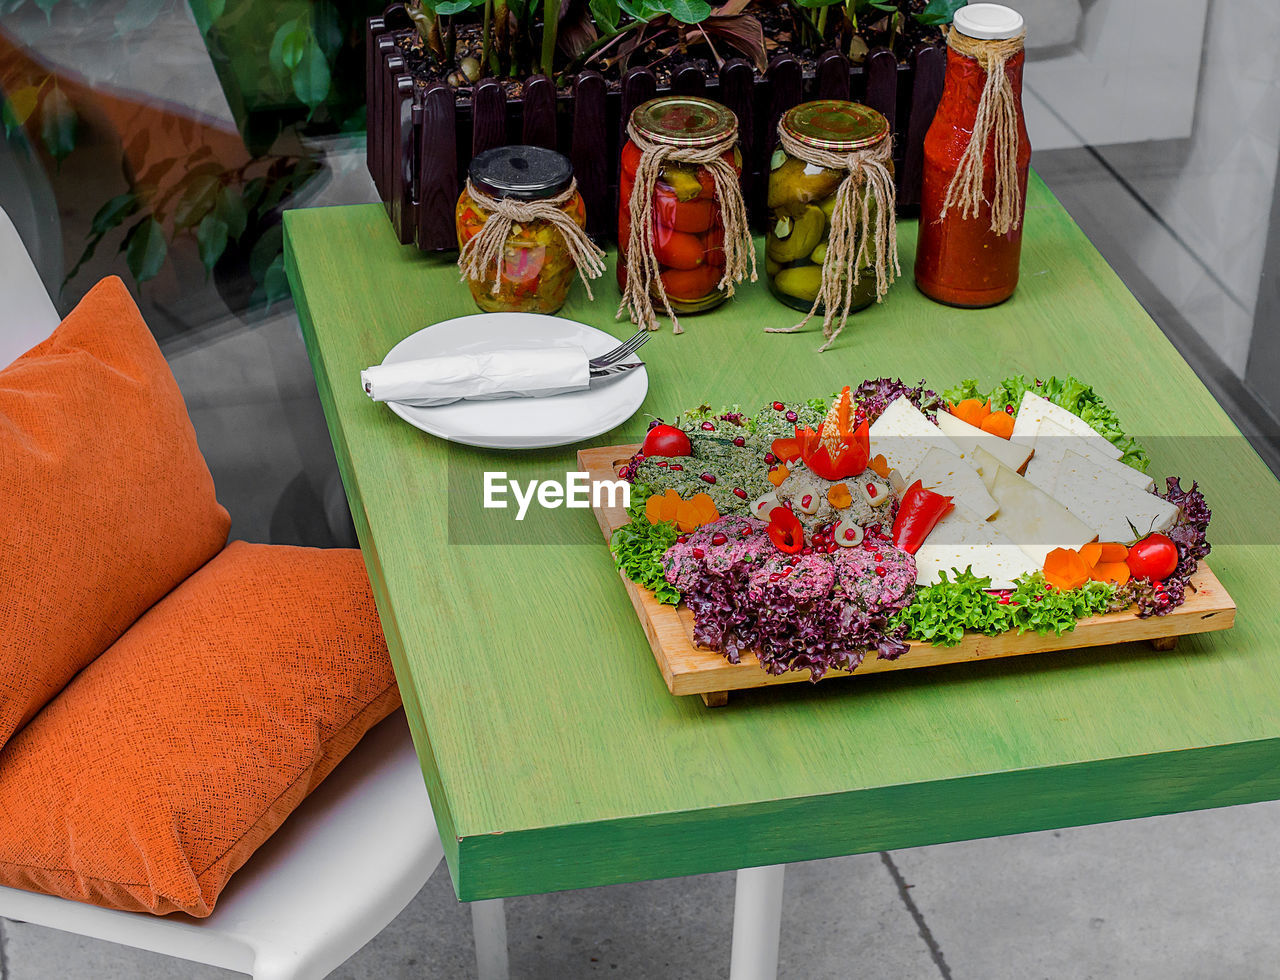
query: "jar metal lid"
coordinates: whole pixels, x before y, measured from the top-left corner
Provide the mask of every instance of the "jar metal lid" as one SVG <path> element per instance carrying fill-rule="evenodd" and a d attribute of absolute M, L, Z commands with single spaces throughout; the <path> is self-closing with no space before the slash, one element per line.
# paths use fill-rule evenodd
<path fill-rule="evenodd" d="M 567 157 L 555 151 L 541 147 L 524 145 L 513 145 L 492 148 L 477 155 L 471 161 L 468 174 L 473 185 L 481 192 L 495 198 L 508 198 L 518 200 L 538 200 L 556 196 L 567 190 L 573 179 L 572 165 Z"/>
<path fill-rule="evenodd" d="M 781 125 L 788 135 L 804 145 L 835 152 L 849 152 L 874 145 L 889 136 L 890 128 L 886 117 L 868 106 L 845 100 L 816 100 L 795 106 L 782 116 Z"/>
<path fill-rule="evenodd" d="M 1024 20 L 1021 14 L 1007 6 L 993 3 L 970 3 L 965 6 L 958 8 L 954 14 L 953 25 L 956 30 L 971 38 L 982 40 L 1001 40 L 1016 37 L 1024 30 Z"/>
<path fill-rule="evenodd" d="M 653 141 L 674 146 L 693 148 L 706 146 L 722 141 L 737 129 L 737 119 L 733 112 L 726 107 L 708 99 L 690 96 L 666 96 L 650 100 L 636 107 L 630 117 L 631 125 L 644 137 Z"/>

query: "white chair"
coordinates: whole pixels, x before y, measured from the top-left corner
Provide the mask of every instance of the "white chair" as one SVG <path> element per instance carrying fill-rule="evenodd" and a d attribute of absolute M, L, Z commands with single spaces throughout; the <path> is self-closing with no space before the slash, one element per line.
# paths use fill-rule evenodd
<path fill-rule="evenodd" d="M 250 974 L 259 980 L 320 980 L 380 932 L 422 888 L 444 854 L 404 714 L 399 711 L 374 729 L 247 863 L 223 891 L 213 914 L 203 920 L 180 914 L 162 917 L 112 910 L 0 886 L 0 916 Z M 9 218 L 0 210 L 0 364 L 6 365 L 50 334 L 60 320 Z M 505 922 L 501 900 L 472 904 L 480 980 L 505 980 L 507 973 Z"/>

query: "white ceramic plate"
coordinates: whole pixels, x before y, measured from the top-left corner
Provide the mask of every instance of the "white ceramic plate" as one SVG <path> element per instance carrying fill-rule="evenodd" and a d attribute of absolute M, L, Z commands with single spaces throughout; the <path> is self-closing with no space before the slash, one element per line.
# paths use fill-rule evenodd
<path fill-rule="evenodd" d="M 610 430 L 630 418 L 641 406 L 649 388 L 646 370 L 643 366 L 598 387 L 542 398 L 519 398 L 484 401 L 461 401 L 428 409 L 391 402 L 385 403 L 395 414 L 416 427 L 438 438 L 483 448 L 520 449 L 555 447 L 585 440 Z M 534 349 L 554 345 L 579 345 L 593 358 L 619 345 L 620 339 L 587 325 L 559 317 L 525 313 L 487 313 L 453 318 L 423 329 L 403 339 L 384 357 L 384 365 L 444 354 L 515 348 Z"/>

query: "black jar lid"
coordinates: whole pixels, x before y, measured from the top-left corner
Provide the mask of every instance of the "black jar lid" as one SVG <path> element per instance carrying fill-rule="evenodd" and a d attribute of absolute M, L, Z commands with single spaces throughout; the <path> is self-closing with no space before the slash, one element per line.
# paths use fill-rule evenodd
<path fill-rule="evenodd" d="M 474 156 L 469 168 L 469 177 L 473 185 L 481 192 L 495 198 L 508 198 L 518 200 L 537 200 L 553 197 L 567 190 L 573 178 L 572 166 L 568 158 L 553 150 L 529 145 L 512 145 L 492 148 Z"/>

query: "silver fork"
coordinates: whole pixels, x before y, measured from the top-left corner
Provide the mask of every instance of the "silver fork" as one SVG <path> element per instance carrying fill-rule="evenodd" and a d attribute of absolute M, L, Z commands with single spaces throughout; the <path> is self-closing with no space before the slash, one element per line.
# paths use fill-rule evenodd
<path fill-rule="evenodd" d="M 605 367 L 592 367 L 589 372 L 590 383 L 594 385 L 599 380 L 616 377 L 627 373 L 637 368 L 644 366 L 642 362 L 628 362 L 609 365 Z"/>
<path fill-rule="evenodd" d="M 606 367 L 632 354 L 650 338 L 650 332 L 645 328 L 641 328 L 637 333 L 610 351 L 591 359 L 588 364 L 593 368 L 601 368 Z"/>

